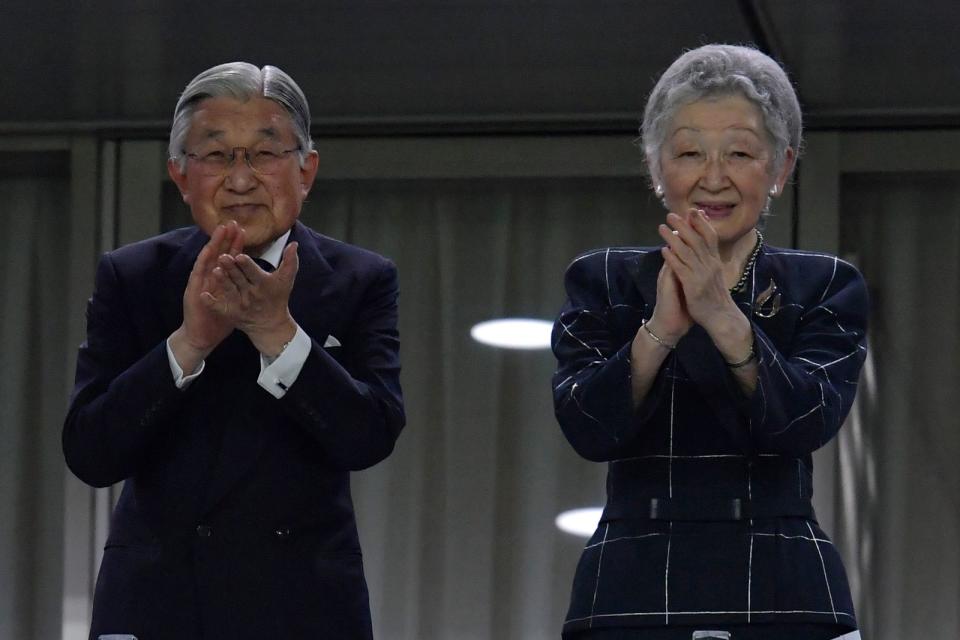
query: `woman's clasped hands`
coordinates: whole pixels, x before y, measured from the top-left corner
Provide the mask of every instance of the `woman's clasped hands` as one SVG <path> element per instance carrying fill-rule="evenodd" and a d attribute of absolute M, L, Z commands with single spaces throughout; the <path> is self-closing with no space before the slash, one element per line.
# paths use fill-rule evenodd
<path fill-rule="evenodd" d="M 733 301 L 726 283 L 727 277 L 719 250 L 717 234 L 702 210 L 692 209 L 682 216 L 672 212 L 667 215 L 666 222 L 659 225 L 658 230 L 666 245 L 660 249 L 664 260 L 657 282 L 657 302 L 648 326 L 663 340 L 674 345 L 684 336 L 693 324 L 700 324 L 711 334 L 730 313 L 740 313 Z"/>

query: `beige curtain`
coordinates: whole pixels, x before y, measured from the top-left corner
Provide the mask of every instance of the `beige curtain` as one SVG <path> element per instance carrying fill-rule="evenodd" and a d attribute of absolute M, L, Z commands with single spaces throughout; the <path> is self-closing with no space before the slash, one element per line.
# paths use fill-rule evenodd
<path fill-rule="evenodd" d="M 852 569 L 864 637 L 879 640 L 914 638 L 954 640 L 960 636 L 960 361 L 960 173 L 850 174 L 842 181 L 842 245 L 858 261 L 868 281 L 872 299 L 870 338 L 871 351 L 851 421 L 841 440 L 841 487 L 843 522 L 838 540 Z"/>
<path fill-rule="evenodd" d="M 549 380 L 555 362 L 549 352 L 506 352 L 476 344 L 468 337 L 471 324 L 501 314 L 552 318 L 563 299 L 562 272 L 574 254 L 600 245 L 653 243 L 662 210 L 638 178 L 323 181 L 318 184 L 302 220 L 323 232 L 391 256 L 400 267 L 402 358 L 408 425 L 391 459 L 354 477 L 354 489 L 377 635 L 381 640 L 419 639 L 556 638 L 559 632 L 582 540 L 557 531 L 552 520 L 560 510 L 600 503 L 605 467 L 579 459 L 566 444 L 552 416 Z M 957 607 L 960 596 L 960 479 L 955 461 L 960 453 L 957 317 L 960 262 L 960 176 L 927 174 L 891 177 L 852 176 L 843 183 L 843 252 L 853 254 L 867 275 L 873 294 L 872 351 L 851 422 L 841 434 L 838 496 L 842 517 L 833 531 L 850 569 L 867 638 L 960 637 Z M 69 237 L 108 233 L 68 212 L 69 183 L 65 168 L 11 172 L 0 162 L 3 275 L 2 349 L 7 361 L 0 390 L 0 638 L 60 638 L 64 552 L 93 559 L 90 531 L 64 532 L 64 474 L 59 437 L 75 344 L 67 337 L 82 314 L 64 301 L 80 301 L 69 266 L 97 259 L 89 241 L 89 257 L 70 256 Z M 161 193 L 164 229 L 190 220 L 169 183 Z"/>
<path fill-rule="evenodd" d="M 30 154 L 0 154 L 0 255 L 3 261 L 0 348 L 4 362 L 0 385 L 0 638 L 35 640 L 60 637 L 63 560 L 63 494 L 64 468 L 60 446 L 60 431 L 65 403 L 67 349 L 64 306 L 68 284 L 67 261 L 69 243 L 68 180 L 59 168 Z"/>
<path fill-rule="evenodd" d="M 468 331 L 474 323 L 504 314 L 552 319 L 563 301 L 562 276 L 567 263 L 578 252 L 601 245 L 652 242 L 661 205 L 648 197 L 641 180 L 516 180 L 346 182 L 320 185 L 320 194 L 303 217 L 312 227 L 391 256 L 399 264 L 403 380 L 408 424 L 393 455 L 383 464 L 355 476 L 353 482 L 377 637 L 386 640 L 485 640 L 491 638 L 558 638 L 583 540 L 556 530 L 553 518 L 564 509 L 602 503 L 605 467 L 578 458 L 563 438 L 553 416 L 549 382 L 555 362 L 550 351 L 506 352 L 472 342 Z"/>

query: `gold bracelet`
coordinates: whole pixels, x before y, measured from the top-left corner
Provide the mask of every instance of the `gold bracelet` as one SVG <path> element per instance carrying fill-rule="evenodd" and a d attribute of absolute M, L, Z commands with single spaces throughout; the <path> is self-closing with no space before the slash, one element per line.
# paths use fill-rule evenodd
<path fill-rule="evenodd" d="M 753 347 L 753 345 L 751 345 L 750 351 L 747 357 L 739 361 L 731 363 L 732 362 L 726 362 L 726 364 L 729 368 L 734 369 L 740 368 L 748 364 L 753 361 L 756 357 Z"/>
<path fill-rule="evenodd" d="M 660 345 L 670 350 L 676 350 L 676 344 L 672 345 L 666 342 L 649 329 L 645 320 L 642 324 L 642 327 L 650 337 L 654 340 Z"/>

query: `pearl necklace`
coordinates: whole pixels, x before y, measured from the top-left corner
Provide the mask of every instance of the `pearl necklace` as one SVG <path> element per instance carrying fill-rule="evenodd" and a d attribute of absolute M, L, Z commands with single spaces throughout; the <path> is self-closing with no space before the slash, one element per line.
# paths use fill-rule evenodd
<path fill-rule="evenodd" d="M 730 294 L 735 294 L 741 291 L 745 286 L 749 275 L 755 263 L 763 243 L 763 237 L 760 231 L 756 229 L 757 237 L 755 245 L 750 255 L 747 260 L 742 273 L 739 279 L 735 285 L 729 289 Z"/>

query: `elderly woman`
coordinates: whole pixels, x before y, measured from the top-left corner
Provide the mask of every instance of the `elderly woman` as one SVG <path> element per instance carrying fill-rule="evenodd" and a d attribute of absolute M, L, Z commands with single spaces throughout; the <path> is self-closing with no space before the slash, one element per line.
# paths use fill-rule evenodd
<path fill-rule="evenodd" d="M 565 638 L 748 638 L 813 640 L 838 637 L 858 628 L 839 552 L 818 525 L 812 506 L 812 452 L 835 436 L 850 407 L 865 354 L 866 289 L 855 268 L 831 255 L 768 247 L 759 228 L 770 203 L 791 175 L 801 144 L 801 115 L 796 95 L 783 70 L 765 54 L 747 47 L 710 45 L 685 53 L 666 70 L 648 99 L 642 129 L 643 147 L 655 192 L 669 212 L 658 230 L 664 244 L 658 248 L 606 248 L 580 255 L 568 268 L 565 281 L 568 298 L 553 331 L 553 349 L 559 363 L 554 380 L 555 413 L 568 440 L 584 458 L 608 463 L 608 501 L 598 528 L 586 546 L 576 573 L 564 634 Z"/>

